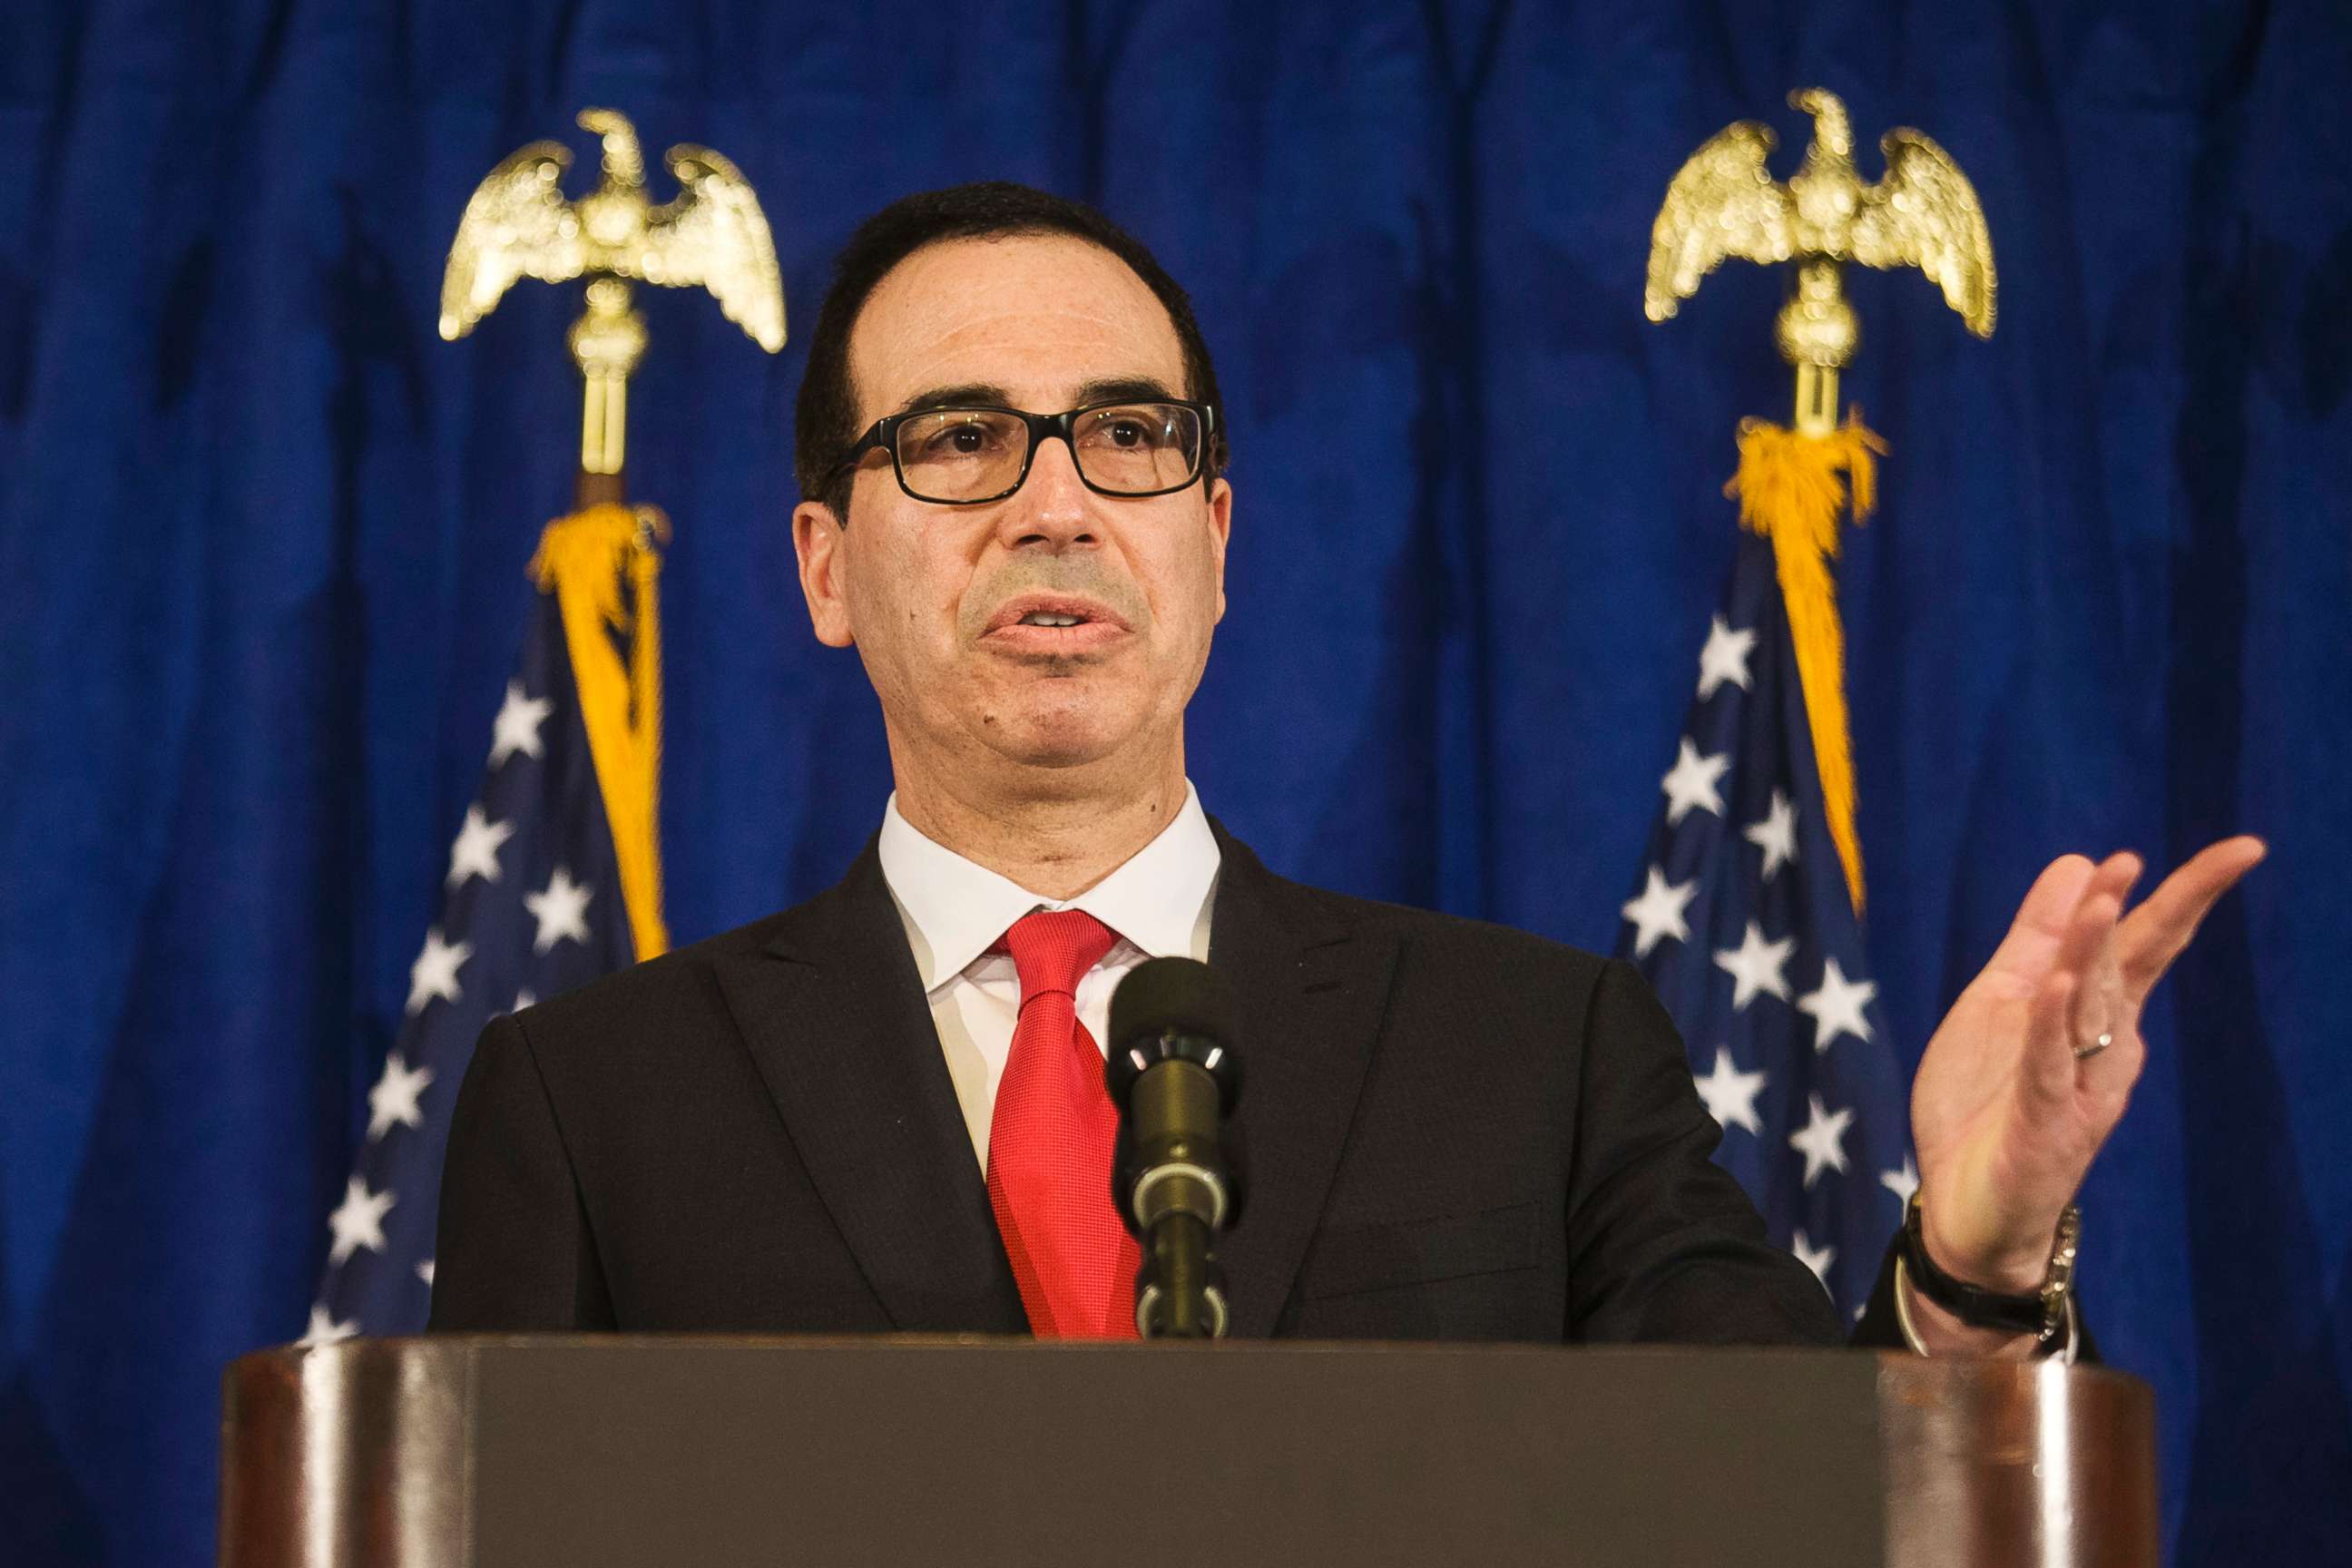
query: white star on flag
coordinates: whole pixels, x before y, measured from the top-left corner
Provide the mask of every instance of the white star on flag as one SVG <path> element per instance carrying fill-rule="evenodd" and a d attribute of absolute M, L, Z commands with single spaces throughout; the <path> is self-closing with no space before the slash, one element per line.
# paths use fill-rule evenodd
<path fill-rule="evenodd" d="M 501 870 L 498 858 L 500 848 L 514 831 L 512 824 L 490 822 L 478 803 L 468 806 L 458 837 L 454 841 L 446 885 L 451 890 L 462 886 L 468 878 L 478 876 L 493 884 L 500 879 Z"/>
<path fill-rule="evenodd" d="M 1912 1157 L 1906 1154 L 1900 1171 L 1885 1171 L 1880 1173 L 1879 1180 L 1881 1184 L 1894 1194 L 1906 1213 L 1910 1200 L 1919 1184 L 1919 1180 Z"/>
<path fill-rule="evenodd" d="M 1700 655 L 1700 679 L 1696 695 L 1701 700 L 1712 695 L 1727 680 L 1746 690 L 1751 686 L 1747 659 L 1756 642 L 1756 634 L 1751 630 L 1735 631 L 1719 614 L 1712 618 L 1709 635 Z"/>
<path fill-rule="evenodd" d="M 433 1068 L 422 1066 L 410 1070 L 398 1048 L 388 1051 L 383 1073 L 368 1095 L 371 1116 L 366 1138 L 372 1143 L 396 1124 L 420 1130 L 425 1122 L 417 1097 L 434 1079 Z"/>
<path fill-rule="evenodd" d="M 494 768 L 517 752 L 535 758 L 542 755 L 540 727 L 552 709 L 551 701 L 527 697 L 519 680 L 510 680 L 501 707 L 494 721 L 494 739 L 488 764 Z"/>
<path fill-rule="evenodd" d="M 1803 1186 L 1809 1191 L 1824 1167 L 1843 1173 L 1848 1163 L 1843 1148 L 1843 1137 L 1853 1118 L 1852 1110 L 1842 1110 L 1833 1113 L 1827 1110 L 1818 1094 L 1808 1094 L 1810 1118 L 1808 1123 L 1790 1135 L 1788 1142 L 1804 1155 Z"/>
<path fill-rule="evenodd" d="M 1717 950 L 1716 963 L 1735 977 L 1734 1010 L 1743 1011 L 1760 991 L 1787 1002 L 1791 994 L 1783 970 L 1796 944 L 1793 937 L 1776 942 L 1766 942 L 1757 921 L 1748 921 L 1742 943 L 1738 950 Z"/>
<path fill-rule="evenodd" d="M 416 1266 L 415 1271 L 417 1278 L 429 1289 L 434 1285 L 435 1276 L 435 1259 L 428 1258 L 420 1261 Z"/>
<path fill-rule="evenodd" d="M 414 963 L 410 973 L 411 987 L 405 1010 L 408 1015 L 417 1014 L 436 998 L 454 1003 L 461 998 L 462 990 L 457 978 L 459 969 L 471 955 L 473 950 L 469 941 L 448 945 L 437 927 L 428 930 L 425 946 Z"/>
<path fill-rule="evenodd" d="M 1766 818 L 1744 829 L 1744 837 L 1762 849 L 1764 856 L 1761 877 L 1767 882 L 1782 867 L 1797 858 L 1796 825 L 1792 805 L 1783 792 L 1777 788 L 1773 792 Z"/>
<path fill-rule="evenodd" d="M 307 1331 L 296 1343 L 306 1349 L 324 1348 L 358 1335 L 360 1325 L 356 1321 L 337 1322 L 322 1302 L 310 1307 Z"/>
<path fill-rule="evenodd" d="M 362 1177 L 355 1174 L 348 1180 L 344 1201 L 329 1217 L 333 1237 L 330 1263 L 340 1265 L 360 1247 L 381 1253 L 387 1244 L 382 1226 L 384 1215 L 394 1205 L 395 1194 L 389 1190 L 372 1194 Z"/>
<path fill-rule="evenodd" d="M 1680 741 L 1677 762 L 1661 782 L 1669 802 L 1665 816 L 1669 826 L 1678 824 L 1692 809 L 1702 809 L 1722 817 L 1725 806 L 1716 785 L 1731 764 L 1727 754 L 1701 755 L 1687 735 Z"/>
<path fill-rule="evenodd" d="M 1706 1078 L 1694 1077 L 1694 1081 L 1711 1115 L 1726 1131 L 1736 1125 L 1759 1136 L 1763 1129 L 1756 1108 L 1756 1098 L 1767 1082 L 1767 1075 L 1761 1071 L 1743 1073 L 1737 1070 L 1727 1047 L 1718 1047 L 1713 1071 Z"/>
<path fill-rule="evenodd" d="M 587 943 L 590 934 L 583 917 L 593 895 L 593 889 L 573 882 L 565 868 L 559 865 L 554 868 L 548 886 L 539 893 L 527 894 L 521 901 L 538 922 L 533 946 L 535 953 L 545 954 L 559 942 L 567 939 Z"/>
<path fill-rule="evenodd" d="M 1663 936 L 1685 941 L 1691 935 L 1684 915 L 1696 890 L 1696 880 L 1668 885 L 1659 866 L 1648 868 L 1645 889 L 1640 896 L 1622 906 L 1621 913 L 1637 927 L 1636 956 L 1645 956 Z"/>
<path fill-rule="evenodd" d="M 1827 956 L 1822 987 L 1797 999 L 1796 1006 L 1815 1018 L 1815 1051 L 1826 1051 L 1841 1034 L 1852 1033 L 1867 1044 L 1873 1037 L 1862 1009 L 1875 997 L 1874 983 L 1847 981 L 1843 976 L 1835 956 Z"/>
<path fill-rule="evenodd" d="M 1811 1246 L 1805 1231 L 1799 1227 L 1793 1233 L 1790 1250 L 1796 1258 L 1811 1270 L 1827 1289 L 1830 1283 L 1827 1272 L 1836 1257 L 1836 1247 L 1826 1245 L 1817 1248 Z"/>

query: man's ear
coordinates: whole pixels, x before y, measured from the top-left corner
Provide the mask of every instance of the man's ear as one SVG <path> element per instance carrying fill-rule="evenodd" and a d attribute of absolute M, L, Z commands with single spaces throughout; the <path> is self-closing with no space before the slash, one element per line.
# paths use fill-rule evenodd
<path fill-rule="evenodd" d="M 1221 623 L 1225 610 L 1224 569 L 1229 537 L 1233 491 L 1228 480 L 1219 478 L 1213 482 L 1210 492 L 1209 519 L 1213 533 L 1213 550 L 1217 588 L 1215 621 Z"/>
<path fill-rule="evenodd" d="M 846 647 L 854 643 L 845 580 L 847 542 L 845 528 L 830 507 L 820 501 L 803 500 L 793 510 L 793 528 L 800 580 L 816 638 L 827 647 Z"/>

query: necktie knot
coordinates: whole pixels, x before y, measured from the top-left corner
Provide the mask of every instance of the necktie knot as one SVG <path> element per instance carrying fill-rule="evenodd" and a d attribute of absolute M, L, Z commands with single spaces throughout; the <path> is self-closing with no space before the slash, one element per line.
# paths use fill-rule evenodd
<path fill-rule="evenodd" d="M 1015 921 L 1003 937 L 1003 945 L 1014 963 L 1020 982 L 1021 1004 L 1024 1008 L 1034 997 L 1051 993 L 1073 997 L 1079 979 L 1102 961 L 1118 938 L 1101 921 L 1080 910 L 1036 910 Z"/>

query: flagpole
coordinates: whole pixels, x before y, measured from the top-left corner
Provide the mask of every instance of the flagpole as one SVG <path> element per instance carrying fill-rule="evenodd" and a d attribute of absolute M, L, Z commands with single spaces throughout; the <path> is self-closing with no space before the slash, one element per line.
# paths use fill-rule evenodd
<path fill-rule="evenodd" d="M 567 344 L 583 378 L 583 415 L 579 468 L 575 481 L 574 510 L 583 511 L 599 505 L 625 505 L 625 444 L 628 383 L 642 357 L 648 338 L 643 318 L 634 307 L 630 285 L 618 278 L 605 277 L 592 281 L 585 290 L 585 308 L 567 332 Z"/>

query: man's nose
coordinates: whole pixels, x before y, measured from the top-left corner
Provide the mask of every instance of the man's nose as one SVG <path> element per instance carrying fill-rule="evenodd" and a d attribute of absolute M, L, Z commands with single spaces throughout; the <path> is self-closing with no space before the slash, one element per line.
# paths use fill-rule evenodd
<path fill-rule="evenodd" d="M 1077 473 L 1074 454 L 1066 440 L 1048 437 L 1033 455 L 1027 479 L 1007 503 L 1000 521 L 1000 539 L 1008 547 L 1042 547 L 1055 551 L 1097 542 L 1088 491 Z"/>

